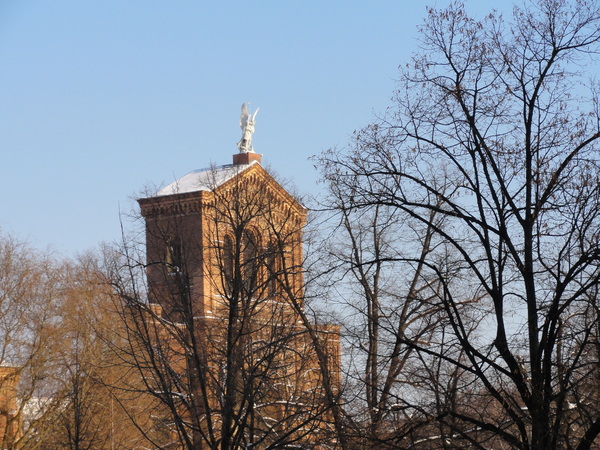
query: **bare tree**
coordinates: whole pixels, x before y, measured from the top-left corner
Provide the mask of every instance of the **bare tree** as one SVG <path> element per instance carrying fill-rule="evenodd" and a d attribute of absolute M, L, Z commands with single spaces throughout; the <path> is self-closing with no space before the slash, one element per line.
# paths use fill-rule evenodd
<path fill-rule="evenodd" d="M 355 208 L 350 193 L 325 171 L 329 196 L 320 203 L 327 212 L 328 231 L 324 234 L 326 243 L 320 253 L 323 270 L 331 299 L 343 325 L 345 363 L 343 369 L 345 380 L 345 415 L 348 422 L 344 432 L 352 442 L 358 445 L 396 448 L 416 433 L 415 429 L 430 422 L 430 418 L 447 399 L 440 395 L 438 385 L 432 385 L 431 379 L 442 380 L 445 367 L 425 354 L 415 352 L 415 345 L 442 346 L 445 354 L 459 355 L 461 346 L 452 345 L 444 328 L 449 326 L 438 300 L 439 292 L 442 287 L 438 279 L 428 274 L 426 263 L 430 254 L 434 252 L 445 266 L 445 282 L 451 283 L 454 261 L 443 242 L 437 239 L 433 226 L 443 228 L 442 220 L 436 219 L 436 211 L 432 211 L 425 226 L 387 205 L 377 204 Z M 455 380 L 459 375 L 453 374 L 450 379 Z"/>
<path fill-rule="evenodd" d="M 66 448 L 77 449 L 132 448 L 146 441 L 126 418 L 125 410 L 119 407 L 121 400 L 115 401 L 114 392 L 107 387 L 106 379 L 119 377 L 120 366 L 114 364 L 113 353 L 108 343 L 109 331 L 114 323 L 115 311 L 111 306 L 111 296 L 95 258 L 90 256 L 74 261 L 68 261 L 57 254 L 35 250 L 12 236 L 4 235 L 0 237 L 0 446 L 7 449 Z"/>
<path fill-rule="evenodd" d="M 356 134 L 352 149 L 324 153 L 320 160 L 328 179 L 345 195 L 345 208 L 354 214 L 377 207 L 393 210 L 396 216 L 419 224 L 422 242 L 429 234 L 436 245 L 421 260 L 415 255 L 413 265 L 422 260 L 421 277 L 444 312 L 446 340 L 460 350 L 447 354 L 444 345 L 406 339 L 403 343 L 424 361 L 442 362 L 453 383 L 444 385 L 434 378 L 432 389 L 453 401 L 439 402 L 429 420 L 447 430 L 443 439 L 432 429 L 411 443 L 423 446 L 464 445 L 527 448 L 591 448 L 600 432 L 600 417 L 593 401 L 598 389 L 589 383 L 597 377 L 597 295 L 600 272 L 599 223 L 600 190 L 598 97 L 583 90 L 584 69 L 597 51 L 600 38 L 600 11 L 597 2 L 541 0 L 515 9 L 510 23 L 494 12 L 480 21 L 470 18 L 460 3 L 443 10 L 430 10 L 421 35 L 422 50 L 402 72 L 394 112 Z M 446 254 L 453 260 L 449 279 Z"/>
<path fill-rule="evenodd" d="M 54 306 L 60 322 L 57 350 L 52 356 L 61 381 L 61 390 L 53 395 L 54 406 L 48 413 L 47 424 L 43 433 L 35 433 L 27 444 L 28 448 L 65 448 L 77 450 L 90 449 L 132 449 L 147 445 L 147 441 L 128 415 L 126 410 L 140 407 L 139 403 L 132 402 L 127 391 L 120 389 L 117 381 L 127 375 L 114 350 L 119 343 L 119 333 L 114 331 L 114 324 L 119 322 L 119 315 L 112 301 L 112 292 L 107 288 L 100 258 L 95 254 L 89 253 L 73 261 L 63 262 L 62 277 L 65 281 L 61 289 L 61 301 Z"/>
<path fill-rule="evenodd" d="M 61 300 L 62 275 L 60 265 L 49 255 L 35 251 L 26 244 L 10 236 L 0 236 L 0 364 L 1 368 L 0 389 L 2 393 L 2 416 L 0 434 L 2 448 L 21 448 L 33 433 L 39 433 L 44 430 L 47 417 L 56 404 L 54 398 L 63 388 L 58 377 L 59 369 L 53 357 L 57 352 L 57 342 L 60 335 L 56 306 Z"/>

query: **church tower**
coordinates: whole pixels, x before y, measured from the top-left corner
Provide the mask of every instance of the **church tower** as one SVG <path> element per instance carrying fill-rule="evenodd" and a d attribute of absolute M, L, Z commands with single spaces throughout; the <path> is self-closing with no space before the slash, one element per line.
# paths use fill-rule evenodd
<path fill-rule="evenodd" d="M 168 315 L 177 314 L 188 295 L 195 317 L 209 317 L 214 314 L 220 298 L 233 293 L 227 291 L 237 287 L 242 295 L 273 296 L 276 290 L 275 279 L 284 268 L 294 271 L 292 289 L 298 293 L 301 289 L 300 265 L 302 260 L 301 233 L 307 212 L 261 165 L 261 155 L 254 153 L 233 154 L 233 164 L 193 171 L 159 191 L 156 196 L 138 200 L 146 223 L 147 272 L 151 302 L 160 304 Z M 233 286 L 234 281 L 239 282 L 239 286 Z"/>
<path fill-rule="evenodd" d="M 200 447 L 213 447 L 224 440 L 240 440 L 259 448 L 313 440 L 328 429 L 328 409 L 319 362 L 313 347 L 314 341 L 324 342 L 324 348 L 336 380 L 339 361 L 339 328 L 330 326 L 308 327 L 304 310 L 302 230 L 306 220 L 306 209 L 261 166 L 262 155 L 255 153 L 251 144 L 255 116 L 243 106 L 240 124 L 243 134 L 231 164 L 193 171 L 149 197 L 138 200 L 145 221 L 148 293 L 153 324 L 158 330 L 149 349 L 151 353 L 163 352 L 167 375 L 156 377 L 164 386 L 157 386 L 155 391 L 163 393 L 175 389 L 188 392 L 178 400 L 165 398 L 173 413 L 182 414 L 181 426 Z"/>

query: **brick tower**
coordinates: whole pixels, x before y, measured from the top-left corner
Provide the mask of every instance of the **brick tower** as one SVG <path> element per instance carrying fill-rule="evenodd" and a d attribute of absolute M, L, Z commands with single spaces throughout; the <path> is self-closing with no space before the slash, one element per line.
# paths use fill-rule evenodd
<path fill-rule="evenodd" d="M 339 328 L 331 326 L 313 326 L 313 335 L 308 330 L 304 308 L 302 232 L 306 219 L 306 209 L 261 166 L 261 156 L 249 150 L 233 155 L 233 164 L 194 171 L 162 189 L 154 196 L 138 200 L 146 226 L 146 243 L 148 294 L 155 323 L 160 323 L 160 331 L 150 349 L 150 353 L 168 353 L 168 375 L 174 379 L 155 389 L 163 394 L 176 383 L 178 391 L 188 391 L 175 408 L 171 397 L 163 400 L 183 418 L 180 426 L 201 449 L 223 441 L 251 443 L 257 448 L 307 442 L 322 438 L 330 427 L 328 409 L 318 360 L 312 345 L 317 332 L 326 352 L 332 378 L 339 384 Z"/>

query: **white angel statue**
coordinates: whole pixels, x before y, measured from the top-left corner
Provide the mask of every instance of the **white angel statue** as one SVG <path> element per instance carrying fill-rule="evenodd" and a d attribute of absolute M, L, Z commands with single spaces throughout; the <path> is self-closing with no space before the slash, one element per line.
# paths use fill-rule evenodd
<path fill-rule="evenodd" d="M 237 143 L 240 153 L 254 152 L 253 147 L 251 144 L 252 139 L 252 135 L 254 131 L 255 118 L 260 108 L 257 109 L 253 114 L 249 114 L 247 107 L 245 103 L 242 104 L 240 119 L 240 126 L 242 130 L 242 136 L 241 140 Z"/>

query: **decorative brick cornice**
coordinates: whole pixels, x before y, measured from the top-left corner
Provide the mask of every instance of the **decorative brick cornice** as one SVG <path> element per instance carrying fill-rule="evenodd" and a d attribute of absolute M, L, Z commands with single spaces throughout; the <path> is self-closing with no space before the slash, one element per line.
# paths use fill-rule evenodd
<path fill-rule="evenodd" d="M 138 199 L 138 203 L 141 209 L 141 213 L 143 217 L 150 217 L 158 215 L 165 216 L 170 216 L 186 214 L 200 213 L 207 193 L 201 191 L 188 193 L 159 197 L 154 197 Z"/>

